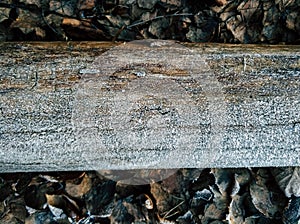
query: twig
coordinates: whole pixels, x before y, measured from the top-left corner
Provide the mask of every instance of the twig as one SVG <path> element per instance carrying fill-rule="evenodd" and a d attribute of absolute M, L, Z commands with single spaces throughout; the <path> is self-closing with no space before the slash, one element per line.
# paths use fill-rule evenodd
<path fill-rule="evenodd" d="M 129 29 L 133 27 L 145 24 L 152 21 L 164 18 L 172 17 L 183 16 L 192 16 L 195 14 L 189 13 L 184 13 L 176 14 L 177 13 L 169 15 L 158 16 L 151 19 L 150 19 L 143 21 L 138 22 L 130 25 L 126 26 L 126 29 Z"/>
<path fill-rule="evenodd" d="M 123 25 L 117 32 L 115 36 L 113 37 L 112 42 L 115 42 L 118 37 L 122 31 L 126 28 L 126 25 Z"/>
<path fill-rule="evenodd" d="M 154 18 L 143 21 L 137 22 L 133 24 L 127 26 L 125 25 L 120 28 L 117 32 L 115 36 L 114 36 L 112 40 L 113 42 L 116 41 L 116 40 L 120 34 L 124 29 L 132 29 L 130 28 L 145 24 L 152 21 L 164 18 L 180 16 L 192 16 L 195 14 L 189 13 L 182 13 L 180 14 L 176 12 L 175 14 L 159 16 L 155 17 Z"/>
<path fill-rule="evenodd" d="M 60 0 L 61 8 L 63 13 L 65 14 L 64 7 L 62 0 Z"/>
<path fill-rule="evenodd" d="M 174 213 L 171 215 L 169 215 L 169 214 L 181 205 L 185 202 L 184 200 L 171 209 L 164 215 L 163 219 L 169 218 L 170 217 L 178 213 L 178 211 Z"/>
<path fill-rule="evenodd" d="M 0 215 L 0 220 L 4 218 L 10 211 L 11 213 L 11 211 L 8 207 L 7 211 L 6 208 Z"/>
<path fill-rule="evenodd" d="M 43 21 L 56 35 L 60 35 L 55 28 L 51 26 L 48 22 L 45 17 L 45 13 L 43 9 L 41 13 L 41 14 Z"/>

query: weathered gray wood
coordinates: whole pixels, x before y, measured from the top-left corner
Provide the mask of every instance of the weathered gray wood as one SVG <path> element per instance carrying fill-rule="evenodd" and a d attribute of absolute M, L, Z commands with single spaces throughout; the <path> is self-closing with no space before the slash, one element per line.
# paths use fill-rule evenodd
<path fill-rule="evenodd" d="M 154 168 L 206 167 L 279 166 L 300 165 L 300 46 L 221 45 L 217 44 L 178 44 L 171 41 L 145 40 L 125 44 L 97 43 L 0 43 L 0 172 L 20 171 Z"/>

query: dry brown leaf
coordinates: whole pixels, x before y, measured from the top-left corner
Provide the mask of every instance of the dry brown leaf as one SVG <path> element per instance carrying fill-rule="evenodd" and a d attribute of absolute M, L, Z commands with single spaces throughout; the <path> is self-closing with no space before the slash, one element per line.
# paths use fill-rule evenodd
<path fill-rule="evenodd" d="M 64 18 L 62 22 L 62 25 L 76 27 L 80 26 L 82 23 L 80 20 L 69 18 Z"/>
<path fill-rule="evenodd" d="M 284 224 L 290 224 L 299 223 L 300 215 L 300 198 L 299 198 L 292 196 L 292 198 L 290 200 L 288 205 L 285 209 L 283 215 L 283 220 Z"/>
<path fill-rule="evenodd" d="M 8 202 L 9 208 L 10 210 L 13 215 L 13 217 L 19 221 L 24 222 L 25 222 L 25 220 L 27 213 L 25 205 L 25 202 L 23 198 L 21 197 L 14 197 Z M 16 222 L 14 223 L 18 223 L 20 222 Z"/>
<path fill-rule="evenodd" d="M 292 195 L 293 195 L 297 197 L 300 197 L 300 167 L 282 167 L 280 168 L 275 168 L 271 169 L 271 171 L 277 182 L 280 188 L 285 194 L 289 199 Z"/>
<path fill-rule="evenodd" d="M 76 218 L 76 216 L 82 218 L 82 215 L 79 207 L 75 201 L 71 199 L 64 195 L 52 195 L 46 194 L 47 202 L 50 205 L 57 208 L 62 209 L 67 216 L 72 218 Z"/>
<path fill-rule="evenodd" d="M 5 20 L 9 19 L 9 14 L 11 9 L 7 8 L 3 8 L 5 9 L 1 9 L 0 16 L 0 23 L 4 21 Z"/>
<path fill-rule="evenodd" d="M 272 176 L 268 169 L 261 168 L 255 173 L 253 173 L 256 181 L 253 181 L 250 185 L 250 193 L 252 200 L 253 205 L 254 204 L 255 208 L 263 214 L 268 218 L 275 218 L 276 215 L 282 213 L 285 205 L 286 205 L 287 201 L 282 193 L 276 183 L 271 182 L 272 180 Z"/>
<path fill-rule="evenodd" d="M 245 209 L 243 204 L 246 194 L 245 194 L 241 196 L 240 195 L 236 195 L 232 196 L 232 200 L 229 206 L 229 213 L 228 218 L 229 224 L 239 224 L 243 223 L 245 216 Z"/>
<path fill-rule="evenodd" d="M 74 181 L 72 180 L 68 180 L 64 183 L 66 183 L 65 190 L 67 193 L 73 197 L 75 197 L 79 198 L 83 196 L 85 194 L 90 190 L 92 186 L 92 182 L 90 177 L 86 174 L 85 174 L 82 179 L 80 183 L 78 184 L 74 183 Z"/>
<path fill-rule="evenodd" d="M 11 25 L 12 28 L 16 27 L 17 28 L 23 28 L 32 29 L 39 26 L 44 24 L 43 17 L 42 19 L 42 14 L 35 13 L 28 10 L 19 9 L 19 15 L 18 17 Z"/>

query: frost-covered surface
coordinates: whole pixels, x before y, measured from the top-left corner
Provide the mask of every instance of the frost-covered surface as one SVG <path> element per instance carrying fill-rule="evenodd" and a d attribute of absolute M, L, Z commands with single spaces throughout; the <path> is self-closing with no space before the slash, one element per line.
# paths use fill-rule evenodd
<path fill-rule="evenodd" d="M 2 57 L 1 116 L 1 130 L 0 148 L 2 171 L 41 170 L 139 169 L 145 168 L 214 167 L 277 166 L 299 165 L 300 108 L 299 87 L 299 50 L 292 48 L 290 53 L 287 48 L 237 47 L 233 50 L 230 46 L 204 45 L 192 48 L 182 46 L 169 41 L 148 40 L 122 45 L 92 57 L 86 51 L 83 58 L 69 47 L 67 53 L 73 55 L 66 57 L 56 54 L 45 55 L 45 62 L 37 57 L 29 59 L 25 55 L 14 63 L 7 60 L 9 53 Z M 27 55 L 33 54 L 29 45 L 14 49 L 13 55 L 27 47 Z M 210 49 L 219 49 L 211 53 Z"/>

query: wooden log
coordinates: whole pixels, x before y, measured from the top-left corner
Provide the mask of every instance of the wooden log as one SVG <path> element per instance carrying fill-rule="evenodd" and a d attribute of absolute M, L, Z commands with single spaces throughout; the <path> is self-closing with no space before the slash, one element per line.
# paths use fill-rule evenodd
<path fill-rule="evenodd" d="M 208 44 L 180 44 L 172 41 L 152 40 L 142 40 L 128 43 L 67 42 L 63 43 L 0 43 L 0 172 L 70 170 L 123 169 L 197 167 L 300 166 L 300 46 L 236 45 Z"/>

